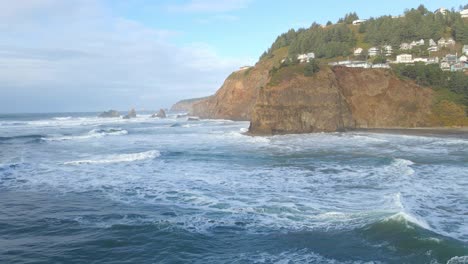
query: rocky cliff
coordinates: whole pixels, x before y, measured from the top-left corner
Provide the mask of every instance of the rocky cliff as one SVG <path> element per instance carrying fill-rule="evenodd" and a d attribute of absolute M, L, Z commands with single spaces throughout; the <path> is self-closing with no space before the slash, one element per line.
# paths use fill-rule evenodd
<path fill-rule="evenodd" d="M 289 69 L 281 70 L 277 75 L 274 83 L 267 86 L 259 92 L 258 99 L 254 108 L 251 121 L 250 132 L 271 134 L 282 133 L 295 133 L 326 132 L 360 128 L 415 127 L 429 126 L 432 114 L 431 109 L 433 102 L 433 91 L 429 88 L 423 88 L 410 81 L 402 81 L 387 70 L 352 69 L 341 67 L 336 67 L 332 69 L 324 69 L 310 77 L 306 77 L 298 73 L 283 71 L 292 71 Z"/>
<path fill-rule="evenodd" d="M 204 97 L 202 98 L 196 98 L 192 99 L 182 100 L 178 102 L 171 107 L 170 111 L 177 112 L 186 112 L 188 113 L 193 111 L 193 105 L 201 101 L 208 99 L 208 97 Z"/>
<path fill-rule="evenodd" d="M 191 114 L 204 118 L 242 120 L 247 121 L 251 119 L 251 113 L 257 99 L 258 90 L 266 85 L 269 79 L 269 72 L 274 65 L 279 65 L 281 59 L 285 57 L 287 53 L 287 49 L 279 49 L 270 58 L 260 61 L 253 67 L 235 72 L 230 75 L 216 94 L 204 100 L 198 102 L 193 105 L 193 110 Z"/>

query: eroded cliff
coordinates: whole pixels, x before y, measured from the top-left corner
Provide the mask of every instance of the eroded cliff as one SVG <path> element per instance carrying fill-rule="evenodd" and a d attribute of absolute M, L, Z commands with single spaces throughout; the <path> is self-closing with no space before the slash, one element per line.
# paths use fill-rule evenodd
<path fill-rule="evenodd" d="M 274 53 L 273 57 L 258 62 L 255 66 L 248 69 L 237 71 L 231 74 L 225 81 L 221 88 L 217 91 L 215 95 L 194 104 L 192 114 L 204 118 L 242 120 L 247 121 L 251 119 L 251 113 L 257 99 L 258 91 L 267 84 L 269 77 L 269 72 L 274 65 L 279 65 L 280 61 L 287 53 L 287 49 L 280 49 Z"/>
<path fill-rule="evenodd" d="M 280 70 L 277 74 L 275 82 L 260 90 L 257 101 L 252 114 L 250 132 L 264 134 L 291 133 L 326 132 L 360 128 L 420 127 L 431 126 L 432 110 L 434 99 L 434 92 L 429 88 L 423 88 L 410 81 L 403 81 L 387 70 L 354 69 L 341 67 L 336 67 L 332 69 L 325 68 L 311 77 L 306 77 L 298 73 L 285 72 L 291 69 Z"/>

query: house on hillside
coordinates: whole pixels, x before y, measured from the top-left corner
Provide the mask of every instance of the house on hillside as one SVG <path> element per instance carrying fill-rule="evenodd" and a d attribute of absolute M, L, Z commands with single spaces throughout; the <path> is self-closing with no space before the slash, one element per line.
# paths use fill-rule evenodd
<path fill-rule="evenodd" d="M 467 9 L 460 11 L 460 14 L 462 18 L 468 18 L 468 9 Z"/>
<path fill-rule="evenodd" d="M 362 55 L 363 49 L 361 48 L 356 48 L 354 51 L 354 56 L 358 56 Z"/>
<path fill-rule="evenodd" d="M 437 46 L 437 43 L 432 39 L 429 40 L 429 45 L 430 47 Z"/>
<path fill-rule="evenodd" d="M 389 64 L 385 63 L 381 63 L 383 64 L 376 64 L 372 65 L 372 68 L 389 69 L 391 68 Z"/>
<path fill-rule="evenodd" d="M 455 46 L 456 43 L 454 39 L 452 38 L 448 38 L 446 41 L 446 45 L 449 46 Z"/>
<path fill-rule="evenodd" d="M 402 43 L 400 46 L 400 50 L 410 50 L 411 48 L 410 44 L 408 43 Z"/>
<path fill-rule="evenodd" d="M 439 58 L 437 57 L 432 57 L 427 59 L 426 65 L 431 64 L 439 64 Z"/>
<path fill-rule="evenodd" d="M 464 45 L 462 51 L 465 55 L 468 55 L 468 45 Z"/>
<path fill-rule="evenodd" d="M 393 50 L 392 46 L 388 45 L 386 45 L 382 47 L 383 52 L 385 56 L 391 56 L 393 54 Z"/>
<path fill-rule="evenodd" d="M 427 50 L 430 52 L 435 52 L 439 51 L 439 47 L 437 46 L 430 46 Z"/>
<path fill-rule="evenodd" d="M 369 49 L 368 52 L 369 56 L 376 56 L 380 54 L 380 52 L 379 48 L 375 47 L 373 47 Z"/>
<path fill-rule="evenodd" d="M 315 59 L 315 54 L 313 53 L 308 53 L 306 54 L 302 54 L 298 55 L 297 59 L 301 62 L 299 63 L 307 63 L 314 59 Z"/>
<path fill-rule="evenodd" d="M 446 15 L 448 11 L 446 8 L 445 8 L 442 7 L 438 9 L 434 11 L 435 14 L 439 14 Z"/>
<path fill-rule="evenodd" d="M 351 23 L 354 25 L 359 25 L 367 21 L 366 19 L 357 19 L 359 20 L 355 20 Z"/>
<path fill-rule="evenodd" d="M 441 70 L 444 71 L 450 71 L 451 69 L 451 67 L 449 63 L 447 62 L 441 62 L 440 65 Z"/>
<path fill-rule="evenodd" d="M 428 59 L 426 58 L 414 58 L 413 61 L 414 63 L 418 62 L 422 62 L 427 63 Z"/>
<path fill-rule="evenodd" d="M 401 54 L 396 57 L 396 63 L 413 63 L 413 59 L 411 54 Z"/>
<path fill-rule="evenodd" d="M 444 38 L 442 38 L 437 41 L 439 42 L 437 42 L 439 47 L 446 47 L 447 43 L 446 45 L 446 39 Z"/>
<path fill-rule="evenodd" d="M 467 62 L 468 61 L 468 57 L 464 55 L 463 55 L 458 59 L 460 63 L 461 62 Z"/>
<path fill-rule="evenodd" d="M 457 55 L 451 54 L 449 54 L 445 56 L 442 60 L 444 62 L 446 62 L 450 64 L 451 65 L 452 65 L 458 62 L 458 60 Z"/>
<path fill-rule="evenodd" d="M 464 71 L 465 67 L 465 63 L 463 62 L 459 62 L 454 64 L 450 66 L 452 67 L 450 68 L 452 72 L 455 72 Z"/>

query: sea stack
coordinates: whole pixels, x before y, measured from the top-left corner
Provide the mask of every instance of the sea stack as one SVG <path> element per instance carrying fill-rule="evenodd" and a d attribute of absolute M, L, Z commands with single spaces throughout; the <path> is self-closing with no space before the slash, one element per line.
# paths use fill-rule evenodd
<path fill-rule="evenodd" d="M 136 112 L 134 108 L 133 107 L 125 117 L 124 115 L 124 119 L 127 119 L 136 118 L 137 116 Z"/>
<path fill-rule="evenodd" d="M 152 117 L 153 118 L 157 118 L 155 117 L 160 118 L 166 118 L 167 116 L 165 111 L 163 110 L 165 109 L 160 109 L 158 113 L 157 114 L 153 114 Z"/>
<path fill-rule="evenodd" d="M 110 111 L 105 111 L 98 115 L 98 117 L 103 118 L 116 118 L 120 117 L 120 113 L 118 111 L 114 110 L 108 110 Z"/>

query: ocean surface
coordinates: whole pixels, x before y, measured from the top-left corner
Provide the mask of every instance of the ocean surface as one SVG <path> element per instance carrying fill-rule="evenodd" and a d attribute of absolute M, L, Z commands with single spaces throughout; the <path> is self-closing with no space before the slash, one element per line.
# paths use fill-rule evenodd
<path fill-rule="evenodd" d="M 353 263 L 468 263 L 468 136 L 420 136 L 359 132 L 259 137 L 245 136 L 249 123 L 218 120 L 188 121 L 173 114 L 167 119 L 152 119 L 147 114 L 131 120 L 96 118 L 96 113 L 80 114 L 0 115 L 0 263 Z"/>

